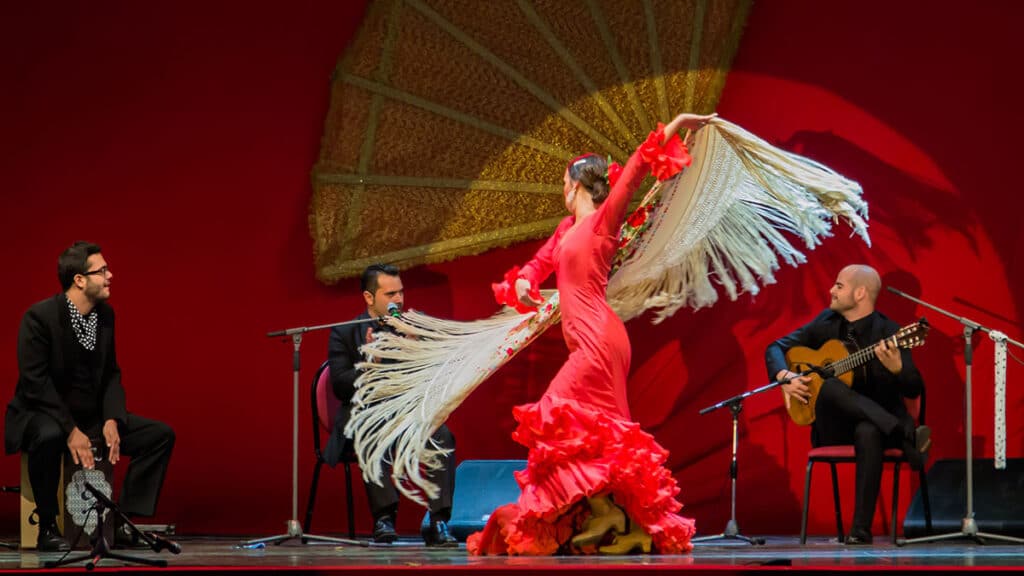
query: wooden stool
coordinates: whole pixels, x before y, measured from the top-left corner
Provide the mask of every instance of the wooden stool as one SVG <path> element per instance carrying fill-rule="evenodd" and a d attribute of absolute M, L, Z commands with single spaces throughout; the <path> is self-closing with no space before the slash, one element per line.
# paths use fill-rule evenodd
<path fill-rule="evenodd" d="M 38 531 L 38 518 L 31 520 L 36 508 L 35 498 L 29 478 L 28 469 L 28 455 L 22 452 L 21 457 L 20 486 L 20 549 L 35 549 L 37 545 Z M 58 509 L 63 511 L 63 490 L 58 488 Z M 64 533 L 63 514 L 58 514 L 57 519 L 58 528 Z M 62 476 L 63 474 L 63 462 L 62 464 Z"/>

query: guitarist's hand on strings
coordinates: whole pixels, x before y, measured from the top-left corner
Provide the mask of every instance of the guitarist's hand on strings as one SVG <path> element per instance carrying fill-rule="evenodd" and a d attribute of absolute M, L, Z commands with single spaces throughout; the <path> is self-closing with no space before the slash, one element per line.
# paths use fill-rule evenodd
<path fill-rule="evenodd" d="M 776 380 L 779 381 L 789 378 L 793 378 L 789 382 L 780 386 L 787 399 L 794 398 L 803 404 L 808 404 L 810 397 L 810 391 L 807 385 L 811 379 L 809 376 L 802 376 L 787 370 L 782 370 L 776 376 Z"/>
<path fill-rule="evenodd" d="M 879 361 L 893 374 L 899 374 L 902 370 L 902 359 L 900 350 L 892 338 L 887 338 L 879 343 L 874 349 L 875 354 Z"/>

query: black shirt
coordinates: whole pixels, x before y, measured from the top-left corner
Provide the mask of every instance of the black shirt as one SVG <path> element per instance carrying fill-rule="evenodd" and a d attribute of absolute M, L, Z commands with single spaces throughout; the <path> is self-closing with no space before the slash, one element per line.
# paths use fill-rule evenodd
<path fill-rule="evenodd" d="M 73 369 L 67 403 L 77 427 L 88 434 L 88 430 L 102 424 L 98 421 L 102 418 L 102 409 L 100 404 L 101 396 L 97 387 L 99 380 L 97 374 L 96 353 L 85 348 L 79 344 L 78 361 Z"/>

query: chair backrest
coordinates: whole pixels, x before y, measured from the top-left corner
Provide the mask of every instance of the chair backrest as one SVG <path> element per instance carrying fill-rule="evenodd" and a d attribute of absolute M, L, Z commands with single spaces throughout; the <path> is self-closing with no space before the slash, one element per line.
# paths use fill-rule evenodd
<path fill-rule="evenodd" d="M 330 379 L 329 363 L 325 361 L 318 370 L 313 382 L 314 409 L 316 418 L 321 428 L 329 433 L 333 428 L 335 415 L 341 403 L 334 394 Z"/>

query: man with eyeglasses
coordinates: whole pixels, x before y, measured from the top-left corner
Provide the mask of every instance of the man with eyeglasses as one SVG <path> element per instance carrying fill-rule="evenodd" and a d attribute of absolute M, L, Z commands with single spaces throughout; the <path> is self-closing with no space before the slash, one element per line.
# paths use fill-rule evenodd
<path fill-rule="evenodd" d="M 113 310 L 108 304 L 112 275 L 98 245 L 77 241 L 58 257 L 58 275 L 63 292 L 33 305 L 23 316 L 19 332 L 17 354 L 20 374 L 13 399 L 8 405 L 5 423 L 5 447 L 8 454 L 21 451 L 27 454 L 29 478 L 36 501 L 39 524 L 38 551 L 61 551 L 69 548 L 56 527 L 61 458 L 69 450 L 74 462 L 92 470 L 95 462 L 91 437 L 104 444 L 110 463 L 116 465 L 122 454 L 132 458 L 124 479 L 119 508 L 130 517 L 153 515 L 175 440 L 174 432 L 167 424 L 128 413 L 115 351 Z M 131 532 L 122 525 L 116 530 L 115 545 L 131 545 Z"/>

